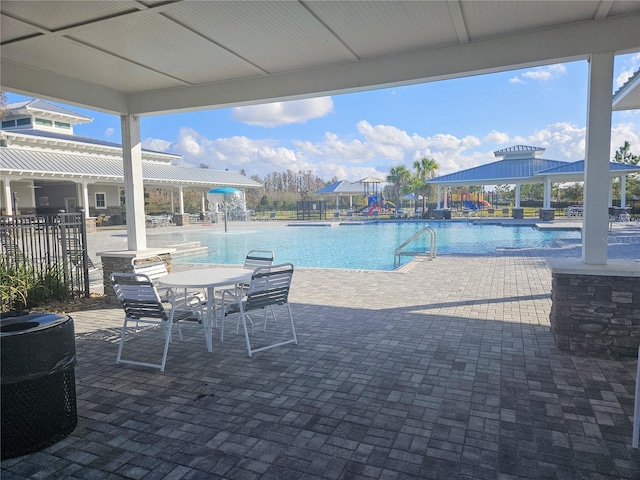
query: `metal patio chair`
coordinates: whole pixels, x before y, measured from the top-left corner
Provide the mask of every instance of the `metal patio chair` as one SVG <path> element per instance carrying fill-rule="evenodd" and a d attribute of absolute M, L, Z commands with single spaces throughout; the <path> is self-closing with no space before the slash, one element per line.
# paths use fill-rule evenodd
<path fill-rule="evenodd" d="M 254 270 L 258 268 L 264 267 L 268 267 L 272 265 L 274 260 L 274 255 L 273 251 L 267 250 L 250 250 L 246 256 L 244 261 L 243 268 Z M 238 286 L 243 289 L 243 294 L 245 294 L 250 284 L 242 284 Z"/>
<path fill-rule="evenodd" d="M 273 251 L 267 250 L 259 250 L 250 250 L 246 256 L 243 264 L 243 268 L 253 270 L 263 267 L 268 267 L 272 265 L 274 260 L 274 255 Z M 236 295 L 245 295 L 249 287 L 249 283 L 243 283 L 236 286 Z M 215 296 L 218 301 L 222 302 L 222 292 L 221 292 Z M 216 319 L 216 328 L 217 326 L 217 317 Z M 238 326 L 239 324 L 239 318 L 238 320 Z"/>
<path fill-rule="evenodd" d="M 253 353 L 292 343 L 298 343 L 292 314 L 288 299 L 294 267 L 289 263 L 258 268 L 254 271 L 246 296 L 237 293 L 237 290 L 224 290 L 222 294 L 221 311 L 220 315 L 221 321 L 221 340 L 223 340 L 224 322 L 225 317 L 232 314 L 237 314 L 243 327 L 247 351 L 250 358 Z M 253 335 L 254 320 L 250 317 L 255 312 L 263 313 L 263 330 L 266 331 L 266 319 L 269 312 L 275 320 L 277 309 L 286 311 L 289 316 L 291 339 L 252 349 L 247 326 L 247 320 L 251 323 Z"/>
<path fill-rule="evenodd" d="M 171 288 L 158 286 L 158 280 L 169 273 L 163 259 L 159 256 L 152 256 L 148 257 L 132 258 L 131 263 L 133 272 L 137 274 L 143 274 L 149 277 L 159 292 L 163 302 L 170 303 L 179 307 L 185 298 L 194 297 L 199 298 L 202 303 L 206 303 L 206 296 L 203 292 L 198 290 L 194 291 L 187 291 L 181 292 Z"/>
<path fill-rule="evenodd" d="M 180 340 L 183 340 L 180 321 L 191 321 L 203 324 L 202 302 L 195 297 L 190 303 L 183 302 L 180 309 L 173 306 L 168 313 L 152 281 L 147 275 L 132 273 L 112 273 L 110 279 L 117 297 L 125 312 L 125 316 L 120 338 L 116 361 L 117 364 L 123 363 L 161 369 L 159 371 L 164 371 L 173 325 L 177 322 Z M 161 362 L 157 364 L 126 359 L 122 359 L 123 349 L 129 321 L 135 323 L 134 332 L 141 332 L 157 326 L 163 329 L 164 339 L 164 344 Z M 147 325 L 140 329 L 140 324 Z"/>

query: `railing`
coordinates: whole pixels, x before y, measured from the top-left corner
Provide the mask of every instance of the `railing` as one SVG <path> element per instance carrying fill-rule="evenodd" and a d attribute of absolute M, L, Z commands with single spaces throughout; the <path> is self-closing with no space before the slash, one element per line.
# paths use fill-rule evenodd
<path fill-rule="evenodd" d="M 52 215 L 24 215 L 0 216 L 0 242 L 2 246 L 1 259 L 9 268 L 29 268 L 37 278 L 44 279 L 54 268 L 59 268 L 62 280 L 69 288 L 69 293 L 72 297 L 89 296 L 89 267 L 95 268 L 87 254 L 86 245 L 86 229 L 82 213 L 61 213 Z"/>
<path fill-rule="evenodd" d="M 434 229 L 430 227 L 424 227 L 399 246 L 394 252 L 394 269 L 397 269 L 401 263 L 401 258 L 404 256 L 419 257 L 429 257 L 432 261 L 436 255 L 436 233 Z M 414 241 L 419 237 L 427 234 L 428 232 L 430 239 L 428 251 L 403 251 L 404 247 L 405 247 Z"/>

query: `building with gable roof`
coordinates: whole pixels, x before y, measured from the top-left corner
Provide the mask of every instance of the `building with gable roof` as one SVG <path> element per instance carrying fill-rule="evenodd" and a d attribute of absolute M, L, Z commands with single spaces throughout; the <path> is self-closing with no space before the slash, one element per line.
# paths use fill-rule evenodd
<path fill-rule="evenodd" d="M 7 114 L 0 131 L 0 172 L 2 179 L 3 192 L 0 196 L 0 204 L 3 214 L 24 213 L 56 213 L 60 210 L 71 212 L 83 209 L 87 217 L 122 215 L 119 192 L 124 185 L 122 146 L 116 143 L 80 136 L 74 133 L 74 126 L 89 123 L 94 119 L 43 100 L 35 99 L 7 105 Z M 183 158 L 175 154 L 142 149 L 142 167 L 145 186 L 179 190 L 179 213 L 184 214 L 183 192 L 187 188 L 201 191 L 201 210 L 206 211 L 206 193 L 213 187 L 230 186 L 242 189 L 262 186 L 238 173 L 176 166 Z"/>
<path fill-rule="evenodd" d="M 550 209 L 551 201 L 551 188 L 552 182 L 577 182 L 584 181 L 585 161 L 581 160 L 572 162 L 544 159 L 540 157 L 544 152 L 546 148 L 522 145 L 517 145 L 493 152 L 500 160 L 487 164 L 434 178 L 427 182 L 437 186 L 438 208 L 448 209 L 446 194 L 442 202 L 441 187 L 448 187 L 478 185 L 487 185 L 514 184 L 516 188 L 515 209 L 520 208 L 520 185 L 530 183 L 541 183 L 545 184 L 543 204 L 543 209 Z M 621 177 L 621 208 L 626 207 L 625 196 L 626 175 L 640 172 L 640 166 L 614 162 L 610 162 L 609 169 L 609 175 L 610 179 Z M 612 201 L 612 184 L 609 183 L 609 207 Z"/>

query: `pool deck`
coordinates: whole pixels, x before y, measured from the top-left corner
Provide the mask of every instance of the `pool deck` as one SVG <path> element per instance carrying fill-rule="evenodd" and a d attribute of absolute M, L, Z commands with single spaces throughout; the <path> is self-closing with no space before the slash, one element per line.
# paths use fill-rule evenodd
<path fill-rule="evenodd" d="M 40 452 L 0 463 L 2 480 L 34 478 L 94 479 L 416 479 L 640 479 L 640 452 L 631 448 L 636 361 L 587 358 L 561 352 L 555 347 L 549 324 L 551 273 L 546 260 L 556 257 L 580 257 L 580 244 L 564 242 L 547 249 L 504 250 L 485 256 L 438 256 L 434 261 L 419 260 L 397 272 L 303 268 L 296 269 L 290 296 L 299 342 L 247 357 L 241 336 L 234 335 L 230 324 L 223 344 L 215 336 L 213 353 L 207 353 L 200 329 L 184 327 L 185 342 L 172 342 L 165 371 L 114 364 L 123 312 L 119 307 L 70 313 L 75 322 L 77 358 L 76 375 L 79 424 L 71 436 Z M 640 259 L 640 223 L 614 225 L 609 248 L 609 258 Z M 91 252 L 127 247 L 123 231 L 107 230 L 88 235 Z M 135 339 L 128 345 L 144 355 L 160 344 L 160 332 Z M 177 262 L 174 269 L 195 268 Z"/>

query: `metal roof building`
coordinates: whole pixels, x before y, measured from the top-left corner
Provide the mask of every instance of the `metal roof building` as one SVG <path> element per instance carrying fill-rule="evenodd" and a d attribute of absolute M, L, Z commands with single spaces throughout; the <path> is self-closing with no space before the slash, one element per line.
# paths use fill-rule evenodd
<path fill-rule="evenodd" d="M 91 118 L 43 100 L 35 99 L 7 105 L 7 114 L 0 131 L 0 173 L 3 179 L 2 209 L 9 215 L 20 206 L 22 212 L 44 212 L 62 209 L 69 211 L 82 207 L 88 217 L 107 212 L 114 214 L 120 209 L 120 199 L 119 188 L 125 185 L 125 171 L 122 146 L 117 143 L 75 135 L 74 125 L 92 122 Z M 146 149 L 142 149 L 142 173 L 143 185 L 172 190 L 178 188 L 180 213 L 184 213 L 183 188 L 198 189 L 202 194 L 201 209 L 205 209 L 205 195 L 209 189 L 221 186 L 231 186 L 241 188 L 259 187 L 258 183 L 238 173 L 201 168 L 178 166 L 173 164 L 182 160 L 180 155 Z"/>
<path fill-rule="evenodd" d="M 437 198 L 441 198 L 440 191 L 441 186 L 449 187 L 456 186 L 516 184 L 516 207 L 520 206 L 520 184 L 545 183 L 544 206 L 549 209 L 552 182 L 575 182 L 584 181 L 585 165 L 585 160 L 570 162 L 538 158 L 545 150 L 544 148 L 521 145 L 517 145 L 494 152 L 495 156 L 503 159 L 488 164 L 433 178 L 427 182 L 436 185 L 438 189 Z M 640 172 L 640 166 L 610 162 L 609 167 L 609 178 L 621 177 L 624 185 L 625 175 Z M 625 206 L 623 197 L 621 206 Z M 445 200 L 444 208 L 448 208 Z"/>

